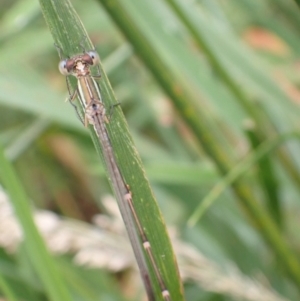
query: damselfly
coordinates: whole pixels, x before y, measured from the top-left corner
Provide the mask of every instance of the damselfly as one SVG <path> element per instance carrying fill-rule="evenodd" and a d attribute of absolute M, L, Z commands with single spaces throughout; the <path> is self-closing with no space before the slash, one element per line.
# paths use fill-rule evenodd
<path fill-rule="evenodd" d="M 90 51 L 59 62 L 59 69 L 61 73 L 67 76 L 72 75 L 76 77 L 78 81 L 76 90 L 70 94 L 70 99 L 71 103 L 77 96 L 85 109 L 84 120 L 85 125 L 92 124 L 102 146 L 104 160 L 110 177 L 114 192 L 119 204 L 122 215 L 139 267 L 141 275 L 145 285 L 149 300 L 155 300 L 153 289 L 151 283 L 149 271 L 147 266 L 142 248 L 144 249 L 155 275 L 161 291 L 162 296 L 165 301 L 172 301 L 164 280 L 153 255 L 152 249 L 133 204 L 132 195 L 129 187 L 125 182 L 114 155 L 113 149 L 107 129 L 108 120 L 98 84 L 95 80 L 101 76 L 91 76 L 90 67 L 98 65 L 99 57 L 96 51 Z"/>

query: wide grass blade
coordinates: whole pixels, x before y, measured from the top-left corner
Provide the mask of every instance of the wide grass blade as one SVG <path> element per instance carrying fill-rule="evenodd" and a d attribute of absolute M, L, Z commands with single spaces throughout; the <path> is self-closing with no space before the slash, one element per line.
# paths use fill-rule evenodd
<path fill-rule="evenodd" d="M 139 157 L 127 128 L 127 124 L 121 111 L 120 107 L 116 107 L 111 118 L 107 128 L 115 152 L 115 156 L 122 174 L 132 193 L 134 206 L 147 237 L 151 244 L 153 253 L 159 269 L 163 276 L 171 296 L 172 300 L 183 300 L 183 292 L 182 285 L 180 280 L 176 262 L 168 236 L 164 222 L 146 177 Z M 69 1 L 56 1 L 40 0 L 40 4 L 46 21 L 51 31 L 55 42 L 61 49 L 65 57 L 69 57 L 75 54 L 81 53 L 83 49 L 88 50 L 94 49 L 81 22 Z M 105 73 L 100 65 L 102 78 L 99 82 L 104 103 L 107 110 L 117 103 L 109 82 Z M 149 262 L 147 263 L 151 273 L 151 282 L 155 292 L 157 300 L 162 300 L 161 293 L 153 271 Z M 97 150 L 102 158 L 102 149 L 98 139 L 92 127 L 90 127 L 91 135 Z M 76 81 L 71 79 L 70 84 L 73 89 L 76 89 Z M 121 214 L 124 209 L 124 204 L 119 204 Z M 84 110 L 80 107 L 82 115 Z"/>

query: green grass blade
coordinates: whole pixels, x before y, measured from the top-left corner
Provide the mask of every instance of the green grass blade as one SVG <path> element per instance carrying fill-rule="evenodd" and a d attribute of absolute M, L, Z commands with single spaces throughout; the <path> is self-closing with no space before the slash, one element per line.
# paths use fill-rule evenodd
<path fill-rule="evenodd" d="M 231 170 L 220 182 L 216 184 L 213 188 L 204 198 L 199 206 L 195 210 L 189 218 L 187 223 L 189 227 L 193 227 L 202 217 L 209 208 L 220 196 L 225 190 L 237 180 L 241 177 L 251 168 L 260 161 L 264 159 L 279 147 L 288 140 L 297 138 L 299 140 L 300 136 L 299 132 L 295 132 L 283 135 L 264 142 L 260 145 L 252 152 L 248 155 Z"/>
<path fill-rule="evenodd" d="M 0 178 L 1 182 L 9 194 L 19 221 L 22 227 L 25 239 L 24 243 L 26 252 L 43 284 L 50 300 L 63 300 L 70 301 L 71 298 L 53 260 L 49 254 L 43 241 L 38 232 L 33 220 L 30 206 L 30 202 L 11 165 L 4 155 L 4 151 L 0 147 Z"/>
<path fill-rule="evenodd" d="M 115 156 L 122 174 L 132 193 L 135 209 L 151 244 L 155 259 L 162 274 L 173 300 L 183 300 L 183 292 L 182 286 L 177 268 L 177 263 L 168 236 L 164 222 L 143 169 L 141 161 L 133 144 L 133 142 L 128 130 L 126 122 L 122 113 L 120 107 L 116 107 L 107 128 L 115 152 Z M 86 32 L 81 23 L 81 22 L 69 1 L 56 1 L 40 0 L 40 4 L 46 21 L 52 33 L 55 43 L 61 47 L 65 56 L 71 56 L 82 52 L 82 43 L 87 51 L 94 48 L 87 36 Z M 101 66 L 100 66 L 102 78 L 99 82 L 104 103 L 108 111 L 111 106 L 117 103 L 109 82 L 106 75 Z M 150 264 L 148 263 L 151 273 L 151 278 L 153 286 L 155 290 L 157 300 L 162 300 L 161 293 Z M 97 137 L 92 127 L 90 127 L 91 135 L 97 150 L 102 158 L 102 149 Z M 76 87 L 76 80 L 72 80 L 71 85 L 74 90 Z M 123 205 L 119 204 L 121 211 Z"/>
<path fill-rule="evenodd" d="M 14 293 L 13 288 L 12 290 L 6 281 L 4 277 L 0 274 L 0 291 L 2 292 L 3 296 L 5 296 L 8 301 L 16 301 L 18 300 Z"/>
<path fill-rule="evenodd" d="M 295 1 L 300 8 L 300 0 L 295 0 Z"/>
<path fill-rule="evenodd" d="M 244 58 L 244 62 L 251 61 L 254 56 L 249 53 L 247 59 L 243 57 L 242 52 L 236 47 L 234 39 L 228 41 L 228 50 L 223 51 L 223 47 L 218 47 L 216 31 L 208 32 L 212 29 L 203 26 L 204 17 L 200 22 L 199 14 L 196 14 L 192 8 L 181 3 L 177 0 L 165 0 L 174 10 L 182 22 L 188 29 L 200 51 L 203 51 L 211 65 L 222 81 L 228 88 L 238 102 L 254 122 L 258 130 L 252 133 L 253 139 L 260 143 L 269 138 L 270 136 L 292 130 L 291 126 L 287 130 L 286 126 L 289 122 L 289 118 L 285 118 L 284 127 L 280 126 L 276 130 L 274 126 L 276 120 L 283 118 L 278 118 L 282 113 L 282 104 L 278 105 L 284 98 L 289 105 L 290 101 L 278 87 L 272 79 L 268 77 L 264 70 L 256 69 L 248 63 L 239 66 L 244 74 L 250 74 L 248 82 L 255 80 L 256 84 L 260 81 L 265 83 L 264 89 L 270 93 L 277 90 L 277 94 L 282 96 L 276 100 L 277 106 L 274 105 L 273 99 L 271 105 L 266 101 L 258 105 L 247 95 L 252 95 L 246 90 L 246 85 L 242 85 L 235 73 L 230 70 L 230 65 L 235 62 L 227 62 L 235 55 L 241 62 Z M 275 153 L 285 167 L 285 169 L 298 187 L 300 182 L 300 174 L 292 159 L 289 156 L 286 149 L 281 148 Z M 287 105 L 286 112 L 297 111 L 297 107 Z M 263 112 L 266 107 L 268 112 L 272 111 L 274 107 L 278 107 L 274 111 L 274 117 Z M 276 195 L 272 192 L 267 194 L 273 198 L 272 202 L 276 203 Z M 279 222 L 278 211 L 275 215 L 275 221 Z M 256 96 L 264 98 L 258 91 Z M 277 199 L 277 206 L 279 209 L 280 203 Z M 267 164 L 271 162 L 262 162 L 259 164 Z M 273 208 L 269 211 L 273 215 Z M 266 89 L 267 85 L 273 88 Z M 295 120 L 291 113 L 290 118 Z M 267 184 L 266 185 L 274 184 L 274 182 Z"/>
<path fill-rule="evenodd" d="M 258 181 L 264 193 L 265 197 L 265 201 L 266 207 L 271 215 L 273 219 L 280 228 L 282 228 L 283 223 L 280 199 L 279 193 L 278 178 L 276 174 L 272 159 L 273 157 L 265 156 L 260 160 L 258 162 L 258 166 L 257 175 Z M 248 138 L 253 150 L 255 150 L 262 143 L 259 138 L 260 134 L 260 129 L 259 129 L 251 123 L 246 127 L 245 132 Z"/>
<path fill-rule="evenodd" d="M 135 7 L 128 1 L 125 6 L 123 1 L 119 0 L 99 0 L 116 23 L 127 39 L 128 39 L 143 62 L 152 73 L 157 82 L 172 100 L 178 112 L 188 125 L 203 148 L 215 163 L 221 174 L 225 175 L 235 166 L 234 159 L 233 150 L 226 147 L 220 134 L 216 131 L 216 127 L 209 118 L 206 110 L 200 108 L 196 105 L 199 101 L 198 96 L 191 87 L 186 84 L 178 70 L 174 70 L 167 60 L 163 56 L 163 51 L 157 48 L 155 34 L 143 22 L 138 15 L 129 14 L 129 9 L 135 10 L 136 7 L 144 5 L 142 1 L 133 3 Z M 291 251 L 282 237 L 277 227 L 266 211 L 258 204 L 255 196 L 250 190 L 247 182 L 242 179 L 238 179 L 232 186 L 236 196 L 250 217 L 250 219 L 254 221 L 265 240 L 269 243 L 270 247 L 277 255 L 282 264 L 297 286 L 300 287 L 300 266 L 296 257 Z M 172 63 L 178 66 L 177 62 L 181 60 L 180 56 Z"/>

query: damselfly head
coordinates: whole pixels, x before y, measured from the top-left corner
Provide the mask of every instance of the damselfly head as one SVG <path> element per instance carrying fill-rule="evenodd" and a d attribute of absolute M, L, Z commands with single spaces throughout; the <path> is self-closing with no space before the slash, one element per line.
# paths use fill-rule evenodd
<path fill-rule="evenodd" d="M 95 51 L 89 51 L 85 53 L 84 54 L 73 57 L 73 58 L 61 60 L 59 63 L 59 70 L 63 75 L 67 76 L 73 74 L 84 74 L 88 72 L 89 66 L 93 66 L 99 63 L 100 59 L 98 53 Z"/>

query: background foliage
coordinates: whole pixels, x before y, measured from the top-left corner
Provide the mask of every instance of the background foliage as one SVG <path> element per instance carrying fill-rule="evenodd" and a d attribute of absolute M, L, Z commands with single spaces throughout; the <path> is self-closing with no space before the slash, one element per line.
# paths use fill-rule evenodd
<path fill-rule="evenodd" d="M 109 10 L 111 16 L 121 28 L 117 27 L 98 1 L 72 1 L 100 55 L 126 117 L 139 152 L 168 225 L 176 227 L 182 240 L 190 244 L 225 270 L 232 265 L 245 275 L 256 279 L 291 300 L 299 300 L 299 189 L 300 181 L 299 144 L 297 139 L 299 124 L 299 41 L 299 8 L 292 0 L 188 1 L 114 1 L 125 7 L 120 16 Z M 37 2 L 30 0 L 17 1 L 1 1 L 0 6 L 0 106 L 0 139 L 30 198 L 36 207 L 51 210 L 62 215 L 89 222 L 94 215 L 102 211 L 101 200 L 110 191 L 103 169 L 98 168 L 99 162 L 89 137 L 74 113 L 72 107 L 63 102 L 67 95 L 64 79 L 57 70 L 58 57 L 51 37 L 46 27 Z M 76 280 L 90 288 L 79 293 L 76 286 L 71 289 L 75 299 L 108 300 L 126 295 L 122 289 L 122 278 L 102 271 L 77 268 L 66 255 L 57 259 L 68 272 L 68 277 L 82 275 Z M 21 251 L 11 256 L 2 250 L 0 266 L 1 273 L 11 289 L 22 299 L 41 300 L 45 292 Z M 226 188 L 232 183 L 224 176 L 249 158 L 249 153 L 254 157 L 246 174 L 238 174 L 233 193 L 231 188 L 226 189 L 193 227 L 187 227 L 187 221 L 215 185 L 223 180 Z M 213 292 L 208 285 L 200 285 L 194 281 L 185 281 L 186 300 L 233 300 L 231 294 Z M 288 138 L 282 140 L 286 148 L 269 147 L 262 158 L 258 160 L 261 147 L 270 145 L 288 133 Z M 120 26 L 123 14 L 129 16 L 135 27 Z M 177 79 L 169 88 L 166 78 Z M 243 194 L 236 191 L 240 182 L 243 186 Z M 202 135 L 198 135 L 197 127 L 201 121 Z M 147 56 L 154 48 L 157 57 Z M 141 36 L 137 38 L 134 29 L 141 31 Z M 148 42 L 152 48 L 142 50 Z M 139 298 L 132 293 L 126 298 Z M 99 1 L 108 9 L 106 1 Z M 179 96 L 187 103 L 177 101 Z M 121 288 L 115 291 L 115 282 Z M 163 66 L 161 73 L 154 73 Z"/>

